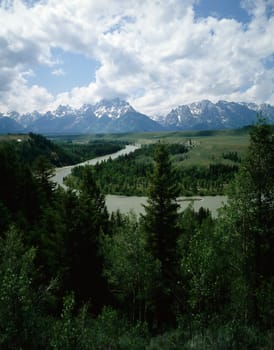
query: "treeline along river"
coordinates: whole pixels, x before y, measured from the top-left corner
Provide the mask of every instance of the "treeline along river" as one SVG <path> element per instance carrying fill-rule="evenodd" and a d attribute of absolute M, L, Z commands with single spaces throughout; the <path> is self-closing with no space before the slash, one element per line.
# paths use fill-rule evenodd
<path fill-rule="evenodd" d="M 109 212 L 114 212 L 119 209 L 121 213 L 127 213 L 132 210 L 138 215 L 144 212 L 143 204 L 146 204 L 147 198 L 143 196 L 124 196 L 107 194 L 106 197 L 106 204 Z M 127 145 L 125 148 L 117 152 L 107 155 L 99 157 L 94 158 L 90 160 L 77 164 L 71 166 L 67 166 L 61 167 L 55 169 L 55 174 L 52 178 L 52 181 L 62 186 L 65 186 L 63 182 L 64 178 L 69 175 L 74 167 L 88 165 L 94 165 L 101 162 L 108 160 L 109 158 L 114 159 L 120 156 L 128 154 L 140 148 L 140 145 Z M 200 207 L 208 208 L 211 211 L 213 216 L 217 216 L 217 210 L 225 204 L 227 200 L 226 196 L 197 196 L 193 197 L 179 197 L 178 202 L 180 205 L 180 209 L 183 210 L 187 208 L 189 204 L 193 203 L 193 208 L 198 211 Z"/>

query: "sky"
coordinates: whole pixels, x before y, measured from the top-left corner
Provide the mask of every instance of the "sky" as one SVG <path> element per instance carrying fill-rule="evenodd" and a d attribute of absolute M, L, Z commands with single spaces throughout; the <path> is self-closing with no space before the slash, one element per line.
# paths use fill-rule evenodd
<path fill-rule="evenodd" d="M 120 98 L 126 100 L 137 110 L 150 116 L 166 114 L 176 106 L 206 99 L 216 102 L 220 100 L 249 102 L 274 104 L 274 0 L 56 0 L 0 0 L 0 112 L 16 111 L 23 113 L 36 110 L 42 112 L 55 109 L 60 105 L 70 105 L 77 108 L 86 103 L 92 104 L 102 99 Z"/>

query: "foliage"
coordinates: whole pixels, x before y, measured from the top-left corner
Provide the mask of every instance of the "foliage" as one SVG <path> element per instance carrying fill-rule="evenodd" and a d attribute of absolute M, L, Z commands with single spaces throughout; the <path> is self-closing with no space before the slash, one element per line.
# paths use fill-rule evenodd
<path fill-rule="evenodd" d="M 128 350 L 126 349 L 138 350 L 145 349 L 147 343 L 148 333 L 147 329 L 146 324 L 137 323 L 131 326 L 117 311 L 110 308 L 106 306 L 93 324 L 91 331 L 91 336 L 93 340 L 91 349 L 101 349 Z"/>
<path fill-rule="evenodd" d="M 226 186 L 230 183 L 234 176 L 238 171 L 238 166 L 227 164 L 217 163 L 215 164 L 211 164 L 207 167 L 203 166 L 183 166 L 178 167 L 178 176 L 180 185 L 180 195 L 213 195 L 220 194 L 224 193 Z"/>
<path fill-rule="evenodd" d="M 145 213 L 141 219 L 141 223 L 146 235 L 146 242 L 148 251 L 152 254 L 153 258 L 159 261 L 161 274 L 157 282 L 154 286 L 154 315 L 153 317 L 157 325 L 163 326 L 167 319 L 171 322 L 174 317 L 174 294 L 177 281 L 178 262 L 176 251 L 179 232 L 178 227 L 178 206 L 177 199 L 179 191 L 176 181 L 176 174 L 172 168 L 167 147 L 161 143 L 157 145 L 154 158 L 155 162 L 153 172 L 151 176 L 148 197 L 148 203 L 145 207 Z"/>
<path fill-rule="evenodd" d="M 126 143 L 121 141 L 107 141 L 93 140 L 95 141 L 84 142 L 86 143 L 68 142 L 58 142 L 57 145 L 69 155 L 71 160 L 70 163 L 73 164 L 97 157 L 103 156 L 109 154 L 114 153 L 122 149 Z"/>
<path fill-rule="evenodd" d="M 86 167 L 80 170 L 77 186 L 65 190 L 51 185 L 52 159 L 48 152 L 53 146 L 42 137 L 30 135 L 22 143 L 0 142 L 0 347 L 4 349 L 203 349 L 272 349 L 274 342 L 273 320 L 274 314 L 273 296 L 274 288 L 273 252 L 274 204 L 274 141 L 272 128 L 259 119 L 258 124 L 250 129 L 250 144 L 246 157 L 233 153 L 234 149 L 222 152 L 226 162 L 215 161 L 206 169 L 197 165 L 190 170 L 185 167 L 186 157 L 194 148 L 185 151 L 182 145 L 169 147 L 162 143 L 146 147 L 127 157 L 106 162 L 105 180 L 116 182 L 120 169 L 127 169 L 122 181 L 125 189 L 129 175 L 135 179 L 127 187 L 129 193 L 140 179 L 136 179 L 136 168 L 142 175 L 145 183 L 137 185 L 141 192 L 146 187 L 149 198 L 143 217 L 137 218 L 133 214 L 123 215 L 118 212 L 110 217 L 106 209 L 104 196 L 98 184 L 99 167 Z M 197 213 L 191 206 L 179 215 L 176 198 L 186 182 L 185 191 L 219 190 L 231 180 L 237 170 L 235 166 L 239 166 L 239 171 L 230 187 L 228 205 L 221 210 L 217 219 L 213 219 L 209 211 L 202 208 Z"/>
<path fill-rule="evenodd" d="M 53 350 L 75 350 L 73 349 L 82 350 L 86 350 L 93 349 L 89 329 L 91 325 L 91 321 L 88 317 L 87 311 L 87 307 L 85 305 L 75 316 L 74 312 L 75 302 L 73 294 L 67 294 L 63 299 L 63 307 L 60 319 L 55 322 L 51 330 L 51 335 L 49 341 L 49 348 Z"/>
<path fill-rule="evenodd" d="M 235 258 L 239 272 L 233 278 L 239 280 L 245 291 L 246 298 L 249 302 L 243 305 L 241 317 L 262 322 L 262 316 L 268 325 L 272 324 L 271 319 L 273 315 L 273 304 L 270 297 L 268 290 L 273 289 L 273 259 L 274 237 L 273 233 L 274 227 L 274 140 L 271 127 L 263 122 L 265 121 L 259 121 L 258 125 L 251 130 L 250 135 L 250 144 L 247 156 L 233 186 L 228 207 L 225 213 L 227 220 L 227 227 L 230 228 L 237 254 Z M 261 302 L 266 303 L 269 308 L 267 313 L 260 313 L 263 307 Z M 237 293 L 234 286 L 234 295 L 237 300 Z M 262 298 L 262 294 L 268 298 Z"/>
<path fill-rule="evenodd" d="M 114 160 L 110 159 L 94 166 L 95 170 L 94 175 L 100 187 L 105 194 L 130 195 L 136 195 L 140 196 L 147 195 L 147 189 L 149 185 L 149 177 L 153 169 L 153 154 L 156 146 L 154 145 L 146 145 L 133 153 L 127 155 L 121 156 Z M 226 157 L 233 158 L 232 164 L 228 164 L 220 162 L 212 162 L 208 165 L 184 165 L 188 156 L 189 146 L 177 143 L 172 143 L 167 146 L 173 163 L 177 170 L 178 182 L 180 185 L 180 195 L 194 195 L 192 194 L 209 195 L 222 194 L 227 184 L 231 181 L 238 170 L 238 166 L 235 159 L 231 155 L 227 154 Z M 78 179 L 82 177 L 83 167 L 75 167 L 72 172 L 74 179 Z"/>
<path fill-rule="evenodd" d="M 128 216 L 119 216 L 120 225 L 117 225 L 117 220 L 115 227 L 117 227 L 112 235 L 106 235 L 103 240 L 102 245 L 103 254 L 105 259 L 105 273 L 112 288 L 112 292 L 116 296 L 122 305 L 127 305 L 125 312 L 127 312 L 132 322 L 146 320 L 152 298 L 151 284 L 157 283 L 157 276 L 159 279 L 159 264 L 146 249 L 145 235 L 133 213 Z M 112 222 L 115 224 L 114 217 Z"/>
<path fill-rule="evenodd" d="M 30 166 L 34 163 L 37 157 L 42 157 L 47 158 L 48 162 L 56 166 L 59 166 L 67 164 L 71 162 L 70 156 L 61 148 L 53 143 L 48 139 L 44 136 L 32 133 L 29 133 L 28 138 L 19 143 L 17 142 L 13 142 L 13 146 L 16 150 L 20 159 L 25 163 Z"/>
<path fill-rule="evenodd" d="M 19 233 L 12 227 L 1 240 L 0 245 L 0 338 L 0 348 L 13 349 L 25 348 L 38 349 L 40 344 L 39 334 L 41 330 L 41 321 L 39 315 L 38 293 L 34 291 L 32 286 L 34 273 L 34 265 L 35 249 L 31 248 L 25 248 L 22 243 L 22 239 Z"/>

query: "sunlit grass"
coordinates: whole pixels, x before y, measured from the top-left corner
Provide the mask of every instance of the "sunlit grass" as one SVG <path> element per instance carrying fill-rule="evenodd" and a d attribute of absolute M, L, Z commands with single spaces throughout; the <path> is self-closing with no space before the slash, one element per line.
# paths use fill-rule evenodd
<path fill-rule="evenodd" d="M 168 143 L 190 143 L 192 146 L 185 159 L 181 163 L 186 166 L 191 165 L 197 165 L 206 166 L 213 163 L 218 163 L 231 164 L 233 161 L 223 158 L 223 153 L 236 152 L 242 158 L 247 150 L 248 140 L 248 128 L 244 128 L 239 130 L 189 131 L 161 132 L 135 133 L 104 134 L 65 136 L 59 136 L 52 139 L 55 141 L 66 141 L 79 143 L 79 142 L 83 143 L 96 140 L 104 141 L 125 141 L 129 143 L 136 143 L 144 145 L 154 143 L 161 141 Z"/>

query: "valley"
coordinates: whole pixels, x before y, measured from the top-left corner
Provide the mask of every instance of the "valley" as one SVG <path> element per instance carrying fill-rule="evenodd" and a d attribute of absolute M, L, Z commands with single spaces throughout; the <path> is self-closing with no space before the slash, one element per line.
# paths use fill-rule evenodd
<path fill-rule="evenodd" d="M 274 350 L 274 0 L 144 0 L 140 1 L 112 0 L 0 0 L 0 350 Z"/>
<path fill-rule="evenodd" d="M 175 167 L 180 185 L 180 196 L 193 196 L 198 195 L 203 196 L 220 195 L 224 195 L 229 182 L 237 171 L 242 158 L 246 150 L 248 142 L 248 129 L 240 129 L 238 130 L 231 130 L 208 132 L 174 132 L 123 134 L 105 134 L 89 136 L 83 136 L 75 137 L 74 141 L 70 140 L 71 143 L 104 141 L 111 142 L 115 139 L 118 142 L 122 142 L 130 144 L 137 144 L 142 147 L 132 154 L 117 158 L 115 162 L 107 159 L 103 162 L 94 166 L 94 175 L 98 184 L 105 195 L 142 196 L 146 196 L 150 174 L 152 169 L 154 149 L 158 142 L 162 142 L 168 145 L 171 155 L 171 160 Z M 82 170 L 78 167 L 73 167 L 72 176 L 69 180 L 77 181 L 77 177 L 81 177 Z M 58 143 L 61 144 L 61 139 L 58 137 Z M 66 142 L 66 136 L 62 139 Z"/>
<path fill-rule="evenodd" d="M 132 211 L 138 216 L 144 213 L 144 205 L 147 205 L 147 197 L 139 196 L 127 196 L 106 194 L 106 205 L 109 213 L 115 213 L 117 210 L 123 214 L 128 214 Z M 55 174 L 50 180 L 58 185 L 66 187 L 63 180 L 68 177 L 75 167 L 83 167 L 87 165 L 92 165 L 94 166 L 103 162 L 127 155 L 135 151 L 141 147 L 141 145 L 127 145 L 125 148 L 115 153 L 91 159 L 79 164 L 57 168 L 55 170 Z M 227 200 L 226 196 L 207 196 L 199 197 L 179 197 L 177 200 L 180 206 L 180 211 L 184 211 L 188 206 L 193 205 L 194 210 L 198 211 L 202 207 L 209 210 L 215 218 L 216 218 L 218 209 L 222 207 L 226 202 Z"/>

